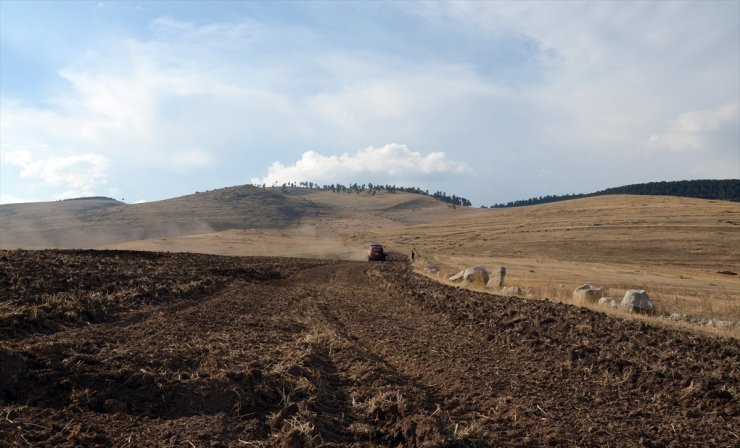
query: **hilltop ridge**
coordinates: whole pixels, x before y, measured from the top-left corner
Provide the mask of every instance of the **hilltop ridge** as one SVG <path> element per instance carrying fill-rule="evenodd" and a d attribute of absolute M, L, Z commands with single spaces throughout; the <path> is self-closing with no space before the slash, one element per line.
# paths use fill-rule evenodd
<path fill-rule="evenodd" d="M 727 298 L 740 296 L 740 278 L 720 272 L 740 273 L 740 265 L 735 248 L 740 246 L 740 204 L 735 202 L 662 196 L 605 195 L 518 208 L 494 209 L 455 207 L 423 194 L 381 191 L 373 194 L 300 188 L 262 188 L 239 185 L 156 202 L 129 205 L 106 199 L 92 199 L 33 204 L 0 205 L 0 249 L 88 248 L 207 253 L 242 256 L 273 256 L 352 260 L 364 260 L 368 242 L 380 242 L 394 253 L 407 254 L 414 247 L 421 257 L 437 266 L 441 275 L 476 265 L 508 267 L 507 282 L 537 297 L 563 297 L 580 283 L 598 284 L 615 291 L 636 287 L 649 290 L 658 303 L 676 310 L 740 320 L 737 306 Z"/>
<path fill-rule="evenodd" d="M 327 212 L 327 207 L 303 199 L 288 197 L 272 190 L 245 185 L 224 188 L 158 201 L 136 204 L 128 204 L 107 198 L 83 198 L 65 201 L 0 205 L 0 246 L 9 247 L 44 248 L 93 248 L 101 245 L 150 238 L 169 237 L 226 230 L 233 228 L 279 228 L 297 224 L 305 215 L 318 216 Z"/>
<path fill-rule="evenodd" d="M 547 195 L 521 200 L 510 201 L 506 203 L 493 204 L 490 208 L 503 208 L 524 206 L 548 203 L 596 196 L 625 194 L 640 195 L 667 196 L 722 200 L 740 202 L 740 179 L 729 179 L 723 180 L 706 179 L 700 180 L 665 181 L 633 184 L 609 188 L 595 192 L 586 194 Z"/>

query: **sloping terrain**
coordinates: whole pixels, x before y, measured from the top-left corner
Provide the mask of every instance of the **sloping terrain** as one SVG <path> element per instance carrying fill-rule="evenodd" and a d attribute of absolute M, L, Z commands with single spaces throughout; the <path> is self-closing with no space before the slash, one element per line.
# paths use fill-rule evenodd
<path fill-rule="evenodd" d="M 732 323 L 722 331 L 732 331 L 734 323 L 740 321 L 740 274 L 740 252 L 740 203 L 671 197 L 629 196 L 603 196 L 514 209 L 490 209 L 454 208 L 428 197 L 404 193 L 375 195 L 295 189 L 288 189 L 286 196 L 304 199 L 330 210 L 326 214 L 304 218 L 299 226 L 274 229 L 243 229 L 163 239 L 157 238 L 106 246 L 112 248 L 144 250 L 191 251 L 231 255 L 276 255 L 360 260 L 368 242 L 382 242 L 395 251 L 408 255 L 413 247 L 421 257 L 439 267 L 442 278 L 469 266 L 482 265 L 491 270 L 500 265 L 507 266 L 507 285 L 520 286 L 527 296 L 568 300 L 573 289 L 584 283 L 602 286 L 608 295 L 620 299 L 627 289 L 647 289 L 661 313 L 717 319 Z"/>
<path fill-rule="evenodd" d="M 336 210 L 335 218 L 342 220 L 341 228 L 349 225 L 349 229 L 365 229 L 384 228 L 390 226 L 406 226 L 424 223 L 432 223 L 451 216 L 452 206 L 428 196 L 410 193 L 398 192 L 394 193 L 382 192 L 372 195 L 365 193 L 337 193 L 319 190 L 288 189 L 285 194 L 291 197 L 298 196 L 309 200 L 315 203 L 330 207 Z M 472 210 L 468 208 L 458 208 L 462 214 Z"/>
<path fill-rule="evenodd" d="M 124 205 L 111 200 L 107 209 L 78 210 L 90 200 L 0 206 L 0 248 L 103 248 L 207 253 L 229 255 L 282 256 L 361 260 L 368 242 L 382 242 L 391 249 L 408 255 L 413 247 L 422 258 L 439 266 L 441 277 L 477 264 L 492 269 L 500 265 L 507 266 L 507 285 L 520 287 L 527 296 L 569 300 L 571 290 L 584 283 L 602 286 L 608 295 L 620 299 L 628 288 L 646 289 L 662 314 L 676 313 L 692 322 L 722 320 L 724 331 L 737 333 L 740 316 L 740 274 L 740 228 L 740 203 L 661 196 L 602 196 L 513 209 L 478 209 L 450 206 L 427 196 L 405 193 L 339 193 L 301 188 L 257 188 L 243 185 L 146 204 Z M 62 210 L 77 202 L 77 211 Z"/>
<path fill-rule="evenodd" d="M 408 228 L 406 234 L 419 235 L 424 245 L 444 253 L 476 253 L 494 256 L 517 257 L 534 257 L 585 262 L 612 262 L 658 266 L 671 265 L 686 267 L 699 265 L 713 270 L 740 269 L 740 254 L 731 248 L 740 247 L 740 203 L 675 197 L 614 195 L 573 200 L 559 203 L 509 209 L 470 210 L 465 214 L 455 213 L 445 219 Z"/>
<path fill-rule="evenodd" d="M 110 207 L 99 207 L 96 200 L 75 200 L 80 206 L 74 209 L 67 208 L 67 201 L 33 204 L 0 205 L 0 248 L 94 248 L 102 245 L 153 238 L 170 237 L 215 232 L 230 229 L 253 228 L 269 228 L 274 229 L 296 225 L 306 216 L 316 217 L 327 213 L 328 208 L 300 198 L 291 198 L 269 189 L 263 189 L 251 186 L 238 186 L 209 191 L 162 201 L 131 205 L 118 203 Z"/>
<path fill-rule="evenodd" d="M 498 297 L 444 286 L 413 274 L 405 262 L 378 263 L 103 251 L 0 251 L 1 322 L 0 351 L 0 445 L 9 446 L 422 446 L 732 446 L 738 445 L 740 343 L 626 321 L 563 304 Z"/>
<path fill-rule="evenodd" d="M 26 203 L 17 203 L 0 205 L 0 209 L 3 217 L 7 222 L 12 222 L 16 220 L 44 219 L 54 215 L 74 216 L 89 211 L 124 205 L 126 204 L 111 198 L 97 197 L 72 199 L 50 202 Z"/>

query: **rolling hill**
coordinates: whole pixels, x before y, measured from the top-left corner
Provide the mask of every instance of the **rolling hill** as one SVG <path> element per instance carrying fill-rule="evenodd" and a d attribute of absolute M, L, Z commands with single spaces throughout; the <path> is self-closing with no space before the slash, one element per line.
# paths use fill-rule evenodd
<path fill-rule="evenodd" d="M 628 288 L 647 289 L 663 310 L 740 320 L 740 276 L 719 273 L 740 273 L 740 203 L 664 196 L 613 195 L 592 197 L 526 207 L 495 209 L 454 208 L 431 197 L 417 194 L 380 192 L 374 195 L 301 188 L 273 189 L 239 185 L 152 203 L 129 205 L 103 198 L 35 204 L 0 205 L 0 248 L 99 248 L 202 253 L 363 260 L 368 242 L 380 242 L 396 253 L 409 253 L 414 247 L 423 259 L 437 265 L 441 278 L 465 267 L 480 264 L 492 268 L 501 264 L 508 268 L 507 284 L 521 286 L 525 295 L 567 300 L 573 288 L 585 282 L 600 285 L 617 298 Z"/>
<path fill-rule="evenodd" d="M 316 217 L 327 213 L 327 208 L 309 201 L 280 194 L 272 190 L 248 186 L 239 186 L 208 191 L 161 201 L 130 205 L 109 199 L 81 199 L 70 201 L 0 205 L 0 248 L 94 248 L 103 245 L 153 238 L 170 237 L 214 232 L 238 228 L 283 228 L 297 224 L 306 216 Z"/>

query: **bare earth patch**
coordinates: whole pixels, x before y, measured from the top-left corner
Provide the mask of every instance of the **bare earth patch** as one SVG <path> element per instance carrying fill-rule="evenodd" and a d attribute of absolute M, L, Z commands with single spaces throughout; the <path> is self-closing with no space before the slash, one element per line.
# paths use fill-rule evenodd
<path fill-rule="evenodd" d="M 661 314 L 683 316 L 697 328 L 738 336 L 740 316 L 740 276 L 726 274 L 740 272 L 740 203 L 659 196 L 605 196 L 511 209 L 453 208 L 431 198 L 407 193 L 337 193 L 299 188 L 278 189 L 242 186 L 221 189 L 148 204 L 127 205 L 111 201 L 63 201 L 59 203 L 0 205 L 0 248 L 103 248 L 205 253 L 246 256 L 278 256 L 356 260 L 362 260 L 368 243 L 378 241 L 393 251 L 408 255 L 413 247 L 422 258 L 433 262 L 449 275 L 471 266 L 482 265 L 491 270 L 500 265 L 507 266 L 506 286 L 520 287 L 523 296 L 568 301 L 573 288 L 585 283 L 604 288 L 606 295 L 619 299 L 627 289 L 646 289 Z"/>
<path fill-rule="evenodd" d="M 406 262 L 375 263 L 325 260 L 225 257 L 206 255 L 95 251 L 1 251 L 0 255 L 3 331 L 0 340 L 0 446 L 366 446 L 737 446 L 740 342 L 661 328 L 564 304 L 496 296 L 446 286 L 414 274 Z"/>

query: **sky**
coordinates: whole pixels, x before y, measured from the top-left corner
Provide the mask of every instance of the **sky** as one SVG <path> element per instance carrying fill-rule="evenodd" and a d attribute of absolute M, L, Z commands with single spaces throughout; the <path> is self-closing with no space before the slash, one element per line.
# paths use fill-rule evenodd
<path fill-rule="evenodd" d="M 86 196 L 107 196 L 130 203 L 159 200 L 232 185 L 296 182 L 394 184 L 456 194 L 478 206 L 551 194 L 584 193 L 627 184 L 666 180 L 740 178 L 740 1 L 580 2 L 576 1 L 328 2 L 123 2 L 41 2 L 0 0 L 0 203 L 46 201 Z"/>

